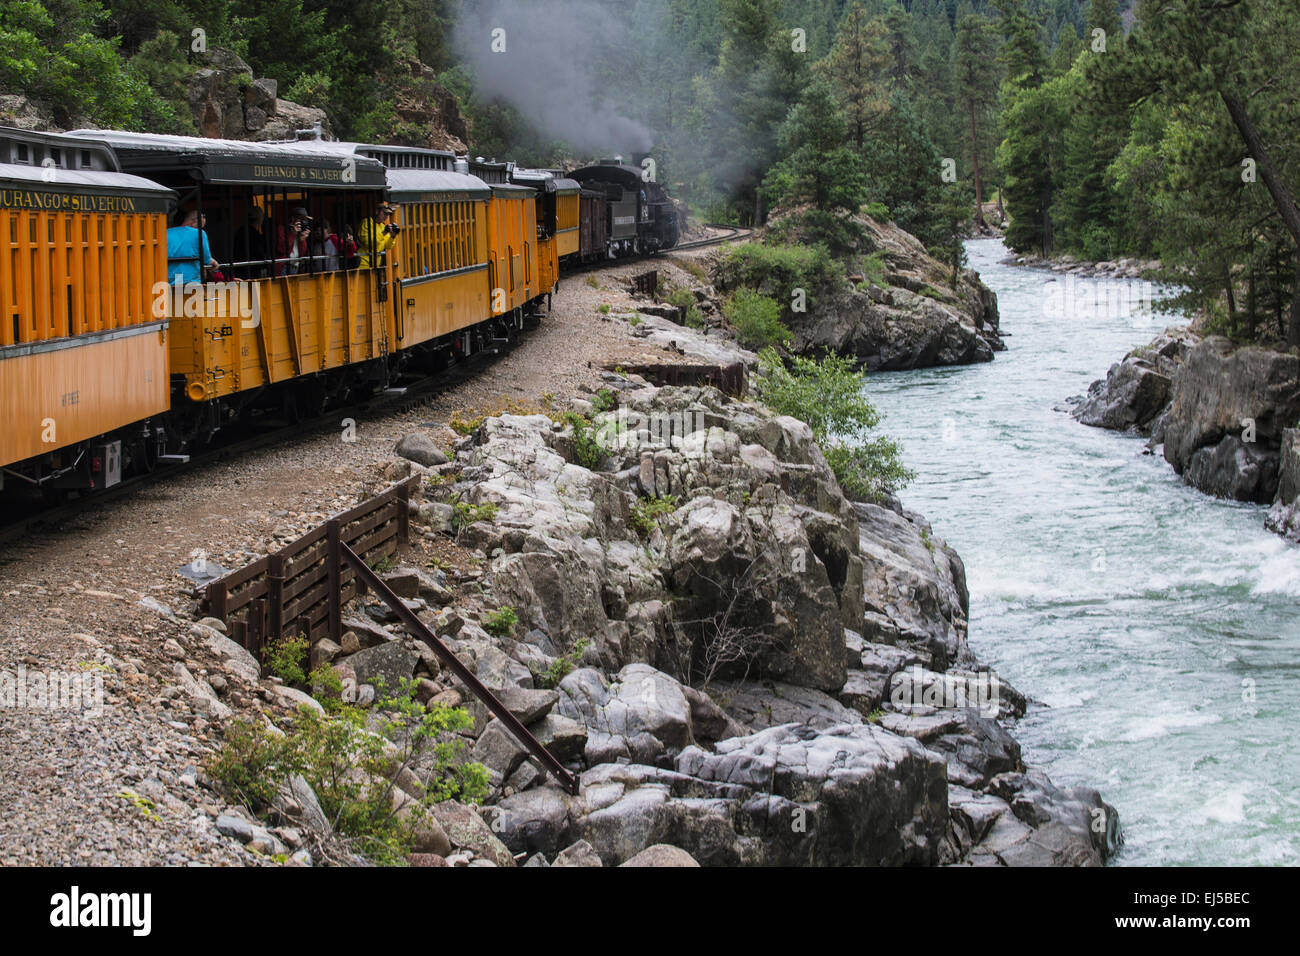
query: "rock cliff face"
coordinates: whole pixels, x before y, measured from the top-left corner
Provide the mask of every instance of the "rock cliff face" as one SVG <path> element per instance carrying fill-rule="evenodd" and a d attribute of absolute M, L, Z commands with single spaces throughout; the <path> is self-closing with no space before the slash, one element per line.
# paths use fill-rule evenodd
<path fill-rule="evenodd" d="M 332 133 L 325 111 L 278 98 L 278 83 L 272 79 L 255 77 L 250 66 L 234 53 L 215 47 L 202 54 L 195 54 L 197 67 L 187 81 L 186 99 L 200 135 L 209 138 L 262 141 L 295 139 L 297 130 L 320 127 L 323 136 L 329 138 Z"/>
<path fill-rule="evenodd" d="M 1163 435 L 1165 459 L 1192 485 L 1210 493 L 1239 500 L 1269 503 L 1276 493 L 1278 459 L 1283 430 L 1300 420 L 1300 361 L 1293 355 L 1252 347 L 1234 349 L 1228 340 L 1211 336 L 1193 348 L 1175 378 Z"/>
<path fill-rule="evenodd" d="M 1235 348 L 1229 340 L 1217 336 L 1201 340 L 1184 330 L 1169 330 L 1146 347 L 1135 350 L 1110 369 L 1106 379 L 1093 383 L 1086 396 L 1078 400 L 1073 415 L 1085 424 L 1149 434 L 1151 448 L 1163 444 L 1163 456 L 1190 485 L 1215 496 L 1275 506 L 1266 524 L 1293 539 L 1297 537 L 1296 489 L 1300 487 L 1300 466 L 1295 458 L 1293 426 L 1300 420 L 1300 359 L 1291 354 L 1255 347 Z"/>
<path fill-rule="evenodd" d="M 665 843 L 713 865 L 1100 864 L 1118 847 L 1118 818 L 1093 789 L 1061 790 L 1025 764 L 1005 725 L 1024 713 L 1025 699 L 974 661 L 966 643 L 967 596 L 961 559 L 920 518 L 896 505 L 846 501 L 806 425 L 704 387 L 652 387 L 635 377 L 609 375 L 619 408 L 594 415 L 592 426 L 561 425 L 542 415 L 493 417 L 436 471 L 453 477 L 431 494 L 463 502 L 479 520 L 459 525 L 459 541 L 490 556 L 482 586 L 493 602 L 517 608 L 522 637 L 491 637 L 466 614 L 458 616 L 452 646 L 581 778 L 575 797 L 550 784 L 496 721 L 478 720 L 473 757 L 488 766 L 494 790 L 483 815 L 507 849 L 533 865 L 566 865 L 575 858 L 616 866 Z M 428 500 L 416 512 L 436 536 L 447 504 Z M 574 668 L 551 691 L 540 687 L 564 660 Z M 597 461 L 590 452 L 593 435 L 604 445 Z"/>
<path fill-rule="evenodd" d="M 980 281 L 976 272 L 964 270 L 953 289 L 950 269 L 929 255 L 921 241 L 897 226 L 858 216 L 852 220 L 864 233 L 863 253 L 873 253 L 883 261 L 884 272 L 877 282 L 861 275 L 838 287 L 810 294 L 807 313 L 796 313 L 790 321 L 794 350 L 806 354 L 833 352 L 853 358 L 868 370 L 899 370 L 992 361 L 995 352 L 1006 348 L 999 335 L 997 295 Z"/>

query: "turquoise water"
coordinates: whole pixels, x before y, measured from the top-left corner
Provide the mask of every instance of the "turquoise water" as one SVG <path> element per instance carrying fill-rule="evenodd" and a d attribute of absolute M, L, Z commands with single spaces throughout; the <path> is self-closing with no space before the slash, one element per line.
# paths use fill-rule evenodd
<path fill-rule="evenodd" d="M 901 495 L 905 505 L 924 514 L 965 559 L 971 596 L 970 645 L 999 674 L 1037 702 L 1016 731 L 1028 761 L 1045 769 L 1061 785 L 1095 785 L 1120 812 L 1126 840 L 1118 865 L 1297 864 L 1300 857 L 1300 660 L 1300 552 L 1263 528 L 1264 508 L 1213 500 L 1181 484 L 1163 458 L 1144 454 L 1144 440 L 1080 425 L 1055 406 L 1085 388 L 1130 348 L 1147 342 L 1176 318 L 1149 310 L 1156 289 L 1136 280 L 1078 279 L 998 264 L 1007 252 L 998 240 L 968 242 L 971 265 L 997 293 L 1008 349 L 986 365 L 872 375 L 866 390 L 885 415 L 884 430 L 902 439 L 905 459 L 919 476 Z"/>

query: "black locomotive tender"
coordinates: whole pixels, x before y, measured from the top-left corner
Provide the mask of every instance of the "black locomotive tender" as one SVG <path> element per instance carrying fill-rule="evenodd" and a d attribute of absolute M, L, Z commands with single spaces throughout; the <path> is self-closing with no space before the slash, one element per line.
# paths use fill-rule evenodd
<path fill-rule="evenodd" d="M 600 258 L 602 249 L 606 257 L 649 254 L 673 248 L 680 237 L 677 209 L 658 182 L 644 180 L 642 166 L 624 163 L 616 157 L 572 171 L 567 176 L 581 185 L 581 256 L 584 260 Z"/>

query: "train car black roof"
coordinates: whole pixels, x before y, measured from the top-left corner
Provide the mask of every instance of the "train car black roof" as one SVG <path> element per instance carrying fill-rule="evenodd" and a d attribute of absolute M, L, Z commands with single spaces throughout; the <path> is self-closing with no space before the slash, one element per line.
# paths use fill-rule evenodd
<path fill-rule="evenodd" d="M 516 167 L 510 170 L 510 179 L 514 184 L 529 186 L 547 193 L 564 194 L 578 193 L 580 186 L 576 181 L 564 177 L 550 170 L 538 169 L 527 169 Z"/>
<path fill-rule="evenodd" d="M 475 200 L 488 198 L 492 191 L 481 178 L 455 169 L 455 155 L 449 152 L 415 147 L 388 146 L 340 141 L 306 141 L 295 145 L 329 154 L 365 156 L 382 162 L 386 168 L 386 179 L 393 201 L 401 203 Z"/>
<path fill-rule="evenodd" d="M 76 130 L 67 136 L 107 144 L 117 155 L 122 168 L 133 171 L 189 170 L 192 176 L 204 182 L 218 184 L 260 184 L 317 188 L 363 189 L 386 187 L 384 165 L 369 157 L 322 149 L 315 143 L 265 143 L 103 130 Z"/>
<path fill-rule="evenodd" d="M 58 134 L 38 133 L 0 126 L 0 208 L 55 211 L 134 212 L 167 211 L 168 201 L 175 197 L 174 191 L 143 178 L 120 172 L 117 159 L 104 144 L 93 144 Z M 18 144 L 27 148 L 21 152 L 26 161 L 13 162 L 19 154 Z M 50 150 L 59 150 L 57 161 Z M 90 156 L 80 154 L 89 150 Z"/>

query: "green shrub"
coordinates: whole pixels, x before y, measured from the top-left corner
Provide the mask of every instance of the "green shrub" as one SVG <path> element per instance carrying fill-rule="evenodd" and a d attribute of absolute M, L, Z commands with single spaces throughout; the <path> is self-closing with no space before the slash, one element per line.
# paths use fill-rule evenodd
<path fill-rule="evenodd" d="M 487 772 L 480 764 L 458 762 L 466 740 L 457 733 L 472 726 L 473 720 L 464 708 L 427 707 L 416 700 L 417 681 L 405 680 L 394 694 L 382 696 L 370 713 L 354 705 L 338 704 L 333 714 L 322 715 L 309 707 L 302 707 L 279 737 L 258 721 L 235 721 L 226 727 L 225 742 L 207 766 L 217 783 L 256 812 L 264 812 L 288 777 L 300 773 L 313 789 L 336 834 L 350 841 L 357 851 L 379 864 L 402 864 L 413 845 L 415 824 L 430 805 L 447 799 L 480 800 L 487 792 Z M 404 770 L 416 772 L 422 792 L 411 800 L 412 810 L 399 817 L 393 806 L 394 777 Z"/>
<path fill-rule="evenodd" d="M 689 308 L 696 305 L 696 298 L 692 291 L 686 288 L 682 287 L 671 290 L 672 291 L 665 300 L 667 303 L 679 308 Z"/>
<path fill-rule="evenodd" d="M 705 323 L 703 315 L 697 306 L 693 305 L 687 309 L 685 320 L 685 325 L 690 328 L 699 330 L 705 328 Z"/>
<path fill-rule="evenodd" d="M 575 446 L 575 456 L 578 464 L 590 470 L 596 471 L 606 458 L 606 452 L 601 444 L 591 420 L 574 412 L 566 412 L 562 421 L 572 429 Z"/>
<path fill-rule="evenodd" d="M 596 412 L 603 412 L 612 410 L 618 406 L 618 393 L 612 389 L 606 387 L 599 390 L 591 399 L 591 404 Z"/>
<path fill-rule="evenodd" d="M 228 723 L 225 728 L 223 745 L 209 761 L 207 768 L 212 777 L 226 789 L 229 794 L 251 810 L 259 811 L 269 806 L 275 797 L 280 785 L 289 773 L 284 763 L 279 739 L 260 721 L 241 718 Z"/>
<path fill-rule="evenodd" d="M 498 505 L 493 502 L 487 502 L 477 505 L 461 500 L 453 504 L 452 531 L 457 534 L 464 528 L 478 521 L 493 521 L 498 511 Z"/>
<path fill-rule="evenodd" d="M 876 251 L 862 260 L 861 269 L 865 282 L 874 286 L 883 286 L 887 284 L 887 269 L 884 251 Z"/>
<path fill-rule="evenodd" d="M 728 248 L 717 260 L 717 283 L 720 288 L 728 290 L 747 287 L 766 292 L 782 300 L 789 300 L 793 289 L 802 288 L 811 296 L 814 290 L 833 286 L 841 281 L 842 270 L 824 247 L 746 242 Z"/>
<path fill-rule="evenodd" d="M 908 483 L 915 475 L 902 464 L 900 448 L 894 440 L 871 434 L 880 421 L 880 415 L 862 392 L 864 376 L 847 357 L 831 355 L 819 360 L 795 356 L 788 366 L 774 349 L 766 349 L 760 356 L 761 375 L 757 385 L 758 398 L 776 412 L 800 419 L 809 425 L 847 497 L 862 500 L 876 500 Z"/>
<path fill-rule="evenodd" d="M 677 498 L 672 496 L 658 496 L 639 500 L 632 507 L 628 524 L 643 538 L 649 538 L 659 523 L 659 519 L 674 512 L 679 504 Z"/>
<path fill-rule="evenodd" d="M 517 613 L 513 606 L 504 606 L 482 618 L 482 625 L 485 631 L 498 638 L 512 637 L 519 622 Z"/>
<path fill-rule="evenodd" d="M 790 330 L 781 320 L 781 307 L 776 301 L 747 288 L 741 288 L 732 294 L 724 306 L 724 315 L 736 332 L 739 342 L 747 348 L 756 350 L 785 343 L 791 336 Z"/>
<path fill-rule="evenodd" d="M 544 670 L 533 670 L 534 680 L 538 687 L 544 689 L 551 689 L 555 687 L 570 673 L 577 667 L 588 644 L 588 639 L 582 638 L 572 645 L 566 653 L 557 658 Z"/>
<path fill-rule="evenodd" d="M 865 208 L 865 214 L 872 219 L 878 222 L 887 223 L 890 219 L 890 211 L 887 206 L 880 202 L 870 202 Z"/>
<path fill-rule="evenodd" d="M 309 642 L 303 635 L 285 636 L 271 642 L 266 649 L 265 664 L 271 674 L 280 678 L 287 684 L 297 686 L 304 685 L 307 681 L 306 667 L 308 663 L 309 651 Z"/>

